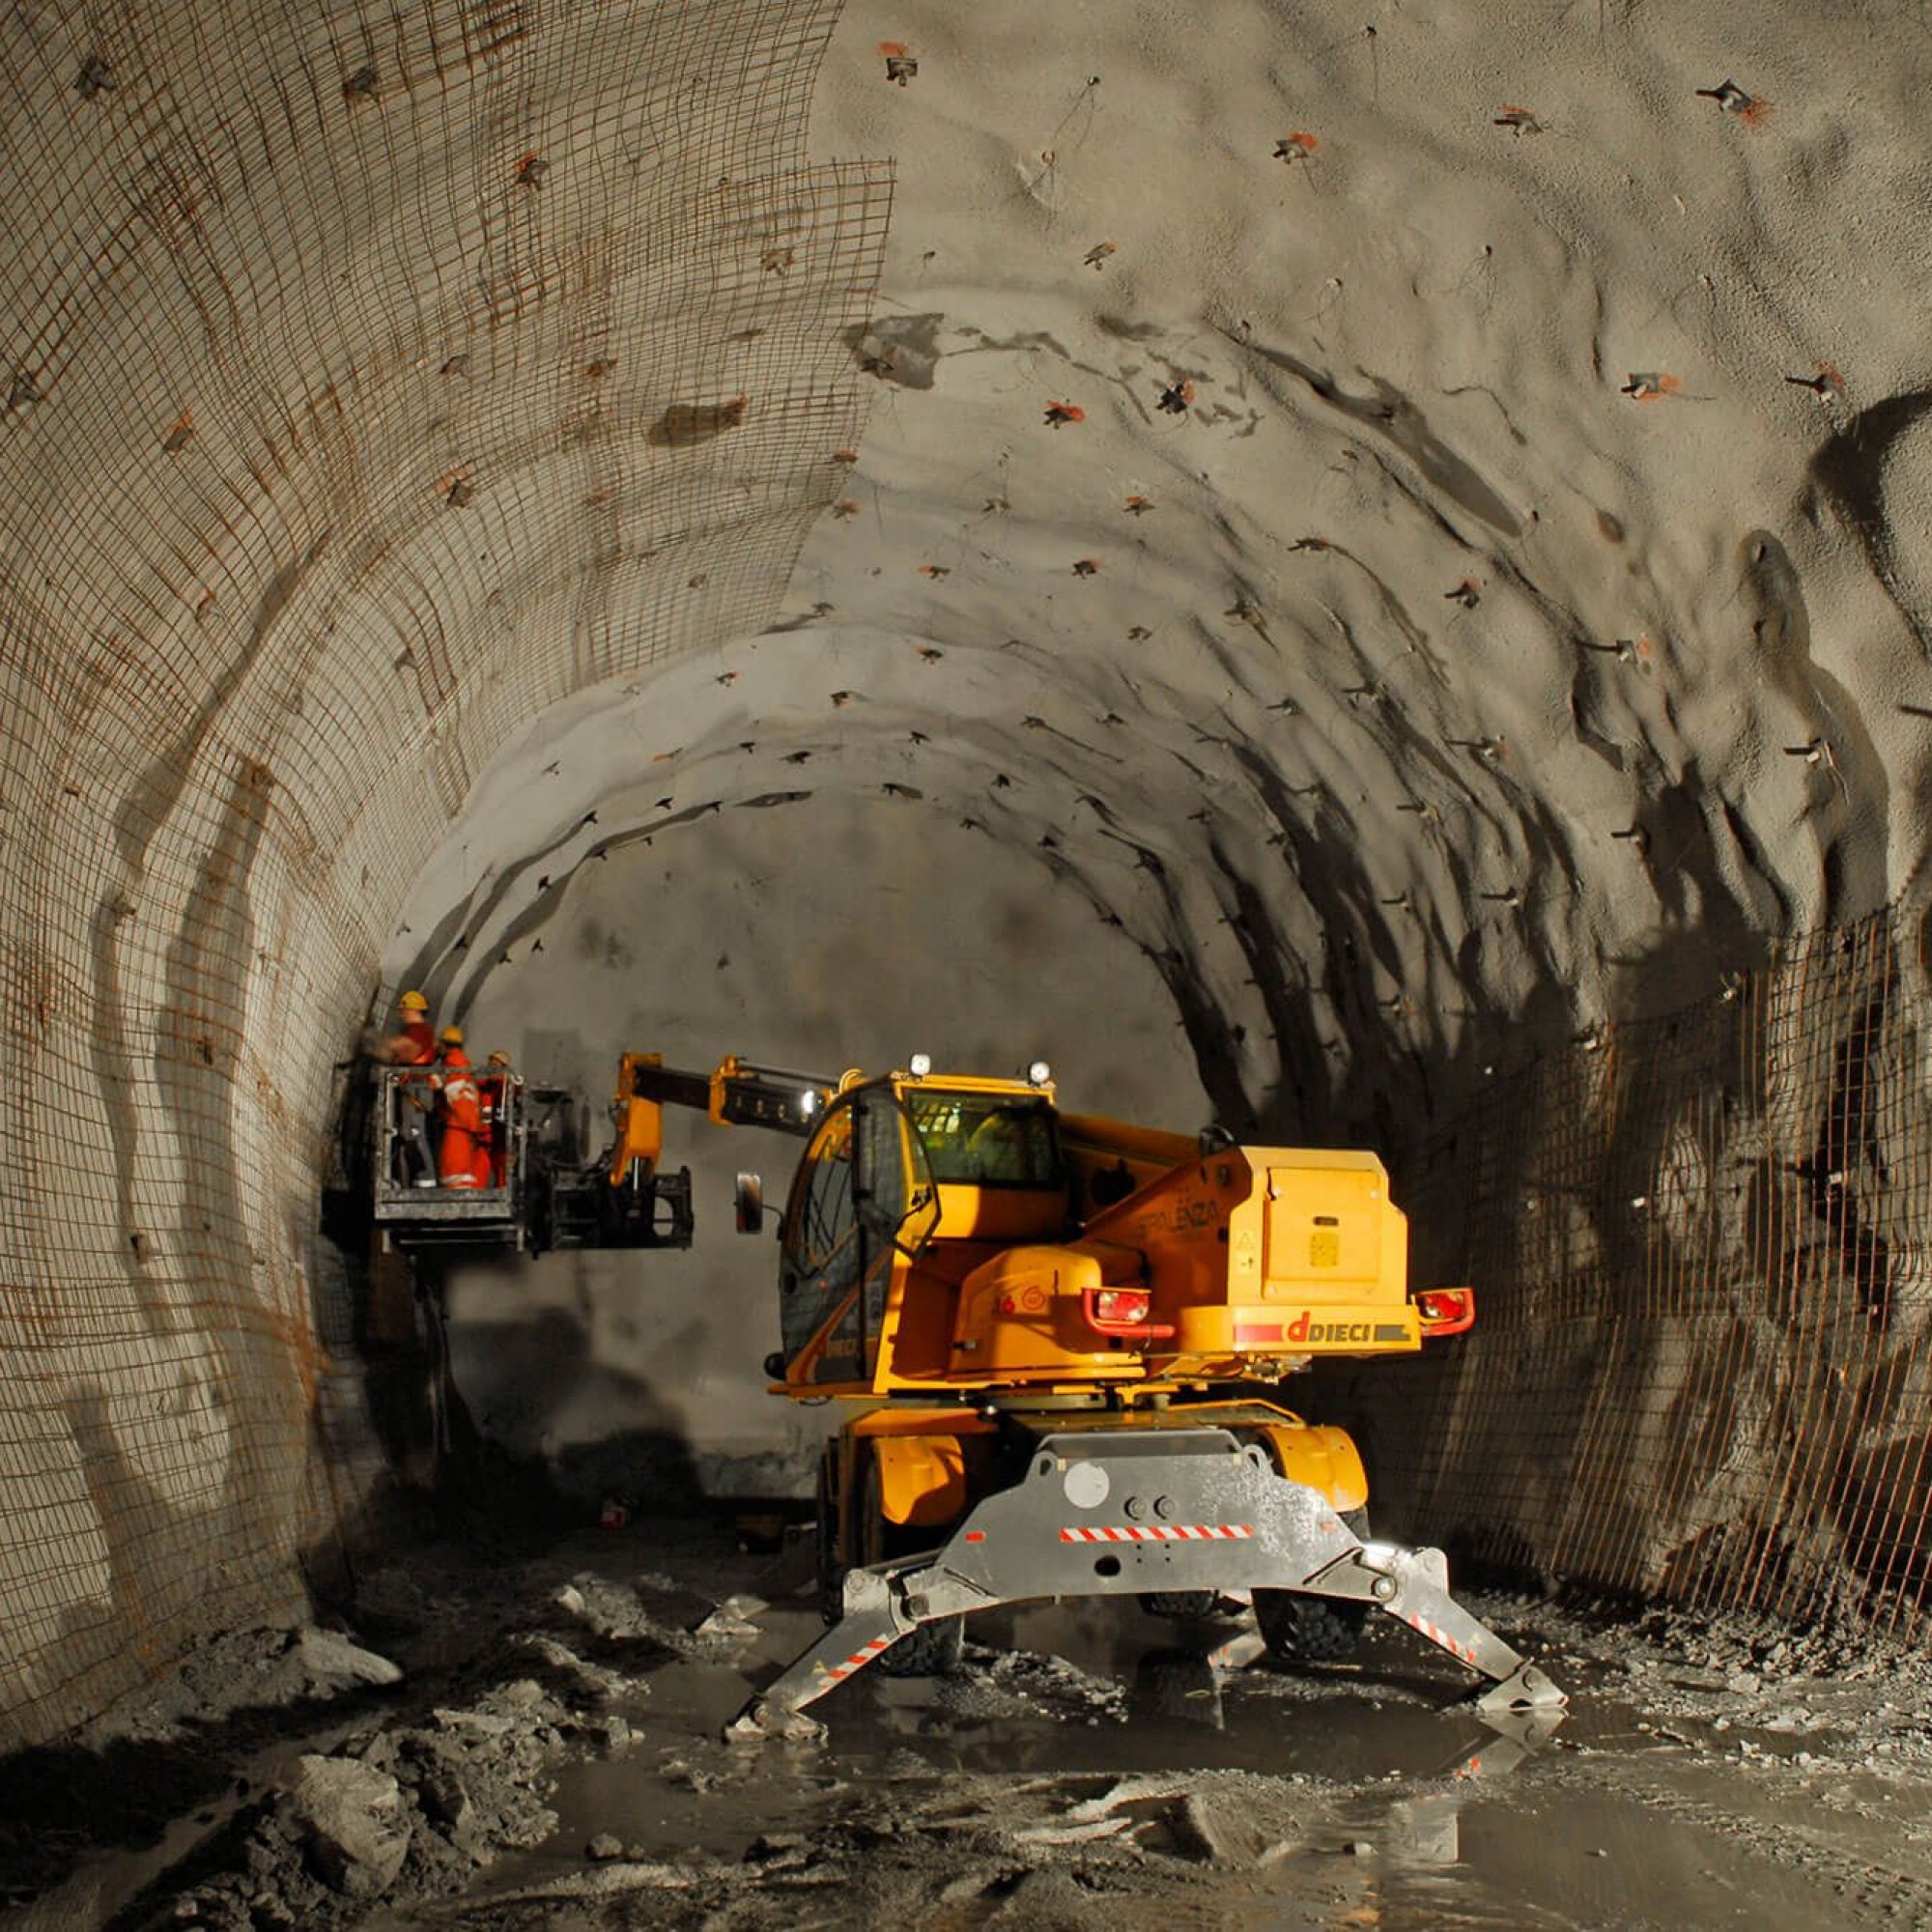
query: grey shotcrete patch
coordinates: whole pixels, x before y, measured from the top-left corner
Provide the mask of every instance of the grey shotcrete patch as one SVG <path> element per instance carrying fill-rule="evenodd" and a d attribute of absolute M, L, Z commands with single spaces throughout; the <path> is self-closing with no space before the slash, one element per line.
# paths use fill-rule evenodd
<path fill-rule="evenodd" d="M 943 314 L 927 313 L 876 319 L 868 325 L 850 327 L 843 335 L 860 368 L 882 381 L 909 389 L 929 390 L 933 385 L 935 369 L 941 355 L 937 336 L 946 320 Z"/>

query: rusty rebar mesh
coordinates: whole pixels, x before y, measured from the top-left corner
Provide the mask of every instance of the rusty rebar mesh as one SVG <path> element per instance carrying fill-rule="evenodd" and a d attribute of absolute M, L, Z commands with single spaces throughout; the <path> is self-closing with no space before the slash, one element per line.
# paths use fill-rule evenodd
<path fill-rule="evenodd" d="M 0 28 L 0 153 L 12 188 L 0 294 L 0 1747 L 57 1734 L 178 1656 L 199 1632 L 298 1610 L 302 1557 L 355 1515 L 377 1463 L 356 1383 L 355 1310 L 312 1233 L 331 1075 L 367 1011 L 388 917 L 483 763 L 524 721 L 567 692 L 769 624 L 806 526 L 838 491 L 864 418 L 852 341 L 867 321 L 891 205 L 890 175 L 875 163 L 807 164 L 807 110 L 837 0 L 691 0 L 535 10 L 512 0 L 442 0 L 402 11 L 282 0 L 242 10 L 166 1 L 133 10 L 40 9 Z"/>
<path fill-rule="evenodd" d="M 1926 1530 L 1932 1511 L 1932 1318 L 1923 1230 L 1932 1223 L 1932 1086 L 1926 1063 L 1927 1004 L 1915 923 L 1889 913 L 1784 946 L 1771 966 L 1676 1017 L 1614 1027 L 1508 1077 L 1406 1162 L 1397 1192 L 1410 1215 L 1416 1281 L 1474 1285 L 1480 1317 L 1472 1334 L 1354 1382 L 1371 1411 L 1378 1478 L 1412 1531 L 1520 1574 L 1622 1595 L 1806 1617 L 1836 1608 L 1902 1633 L 1922 1630 L 1932 1579 Z"/>

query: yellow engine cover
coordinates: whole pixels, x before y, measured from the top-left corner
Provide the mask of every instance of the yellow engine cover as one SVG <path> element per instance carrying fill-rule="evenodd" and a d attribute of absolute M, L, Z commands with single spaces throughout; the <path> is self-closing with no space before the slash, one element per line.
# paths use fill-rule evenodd
<path fill-rule="evenodd" d="M 1012 1246 L 967 1275 L 961 1287 L 952 1355 L 952 1373 L 979 1380 L 1037 1380 L 1049 1378 L 1118 1377 L 1124 1371 L 1145 1373 L 1126 1342 L 1117 1343 L 1088 1327 L 1082 1313 L 1084 1296 L 1103 1284 L 1099 1260 L 1071 1247 L 1037 1244 Z"/>
<path fill-rule="evenodd" d="M 1292 1165 L 1267 1165 L 1263 1298 L 1269 1301 L 1383 1303 L 1400 1309 L 1406 1299 L 1406 1218 L 1389 1203 L 1385 1175 L 1378 1161 L 1322 1163 L 1317 1154 Z"/>

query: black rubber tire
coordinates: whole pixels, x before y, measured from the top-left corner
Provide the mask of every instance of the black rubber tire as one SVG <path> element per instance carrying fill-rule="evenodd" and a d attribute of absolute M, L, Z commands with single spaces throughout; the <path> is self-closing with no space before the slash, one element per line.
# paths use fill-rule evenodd
<path fill-rule="evenodd" d="M 1297 1592 L 1258 1588 L 1253 1592 L 1257 1623 L 1269 1655 L 1281 1661 L 1301 1663 L 1339 1662 L 1355 1654 L 1372 1606 L 1366 1602 L 1329 1598 Z M 1342 1513 L 1342 1520 L 1358 1539 L 1366 1540 L 1370 1532 L 1366 1508 Z"/>
<path fill-rule="evenodd" d="M 922 1625 L 898 1639 L 877 1659 L 873 1667 L 893 1678 L 954 1674 L 959 1668 L 963 1653 L 963 1616 L 955 1615 Z M 943 1541 L 946 1531 L 905 1530 L 888 1523 L 883 1513 L 881 1481 L 875 1458 L 867 1454 L 862 1493 L 863 1528 L 867 1565 Z"/>
<path fill-rule="evenodd" d="M 879 1657 L 875 1666 L 888 1677 L 947 1676 L 958 1673 L 963 1658 L 963 1616 L 953 1616 L 922 1626 L 899 1639 Z"/>
<path fill-rule="evenodd" d="M 1226 1618 L 1221 1593 L 1211 1589 L 1140 1593 L 1137 1600 L 1143 1611 L 1151 1616 L 1169 1619 L 1195 1621 Z"/>

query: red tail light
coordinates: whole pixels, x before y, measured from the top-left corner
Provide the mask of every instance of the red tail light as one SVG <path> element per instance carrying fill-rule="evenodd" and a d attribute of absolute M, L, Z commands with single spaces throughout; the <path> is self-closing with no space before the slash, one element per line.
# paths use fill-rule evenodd
<path fill-rule="evenodd" d="M 1464 1332 L 1472 1326 L 1475 1317 L 1473 1290 L 1464 1288 L 1424 1290 L 1413 1297 L 1424 1337 L 1438 1337 Z"/>
<path fill-rule="evenodd" d="M 1151 1292 L 1139 1289 L 1089 1289 L 1083 1294 L 1084 1311 L 1089 1327 L 1103 1335 L 1146 1340 L 1170 1338 L 1174 1332 L 1172 1325 L 1151 1323 L 1148 1320 L 1151 1304 Z"/>

